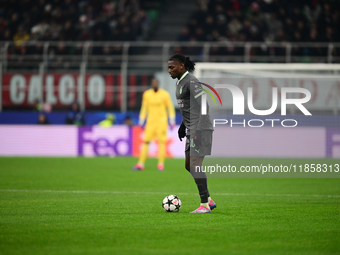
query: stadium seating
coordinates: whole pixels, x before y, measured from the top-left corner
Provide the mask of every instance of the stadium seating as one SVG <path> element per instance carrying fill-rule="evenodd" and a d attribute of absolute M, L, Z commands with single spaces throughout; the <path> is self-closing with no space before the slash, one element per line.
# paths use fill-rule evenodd
<path fill-rule="evenodd" d="M 304 1 L 252 0 L 213 0 L 207 1 L 203 0 L 199 0 L 196 11 L 192 15 L 178 40 L 183 41 L 221 41 L 225 40 L 236 41 L 273 41 L 280 42 L 285 41 L 304 42 L 308 41 L 327 42 L 332 42 L 339 41 L 338 30 L 340 26 L 340 20 L 339 5 L 337 1 L 320 0 L 318 1 Z"/>
<path fill-rule="evenodd" d="M 287 61 L 284 57 L 286 53 L 285 44 L 287 42 L 295 43 L 318 42 L 328 43 L 333 42 L 340 42 L 339 33 L 340 22 L 339 3 L 335 1 L 322 0 L 316 1 L 290 1 L 268 0 L 230 0 L 226 1 L 220 0 L 198 0 L 197 9 L 191 16 L 188 22 L 177 39 L 180 41 L 188 41 L 192 43 L 199 42 L 217 42 L 226 43 L 227 45 L 223 47 L 211 47 L 209 54 L 213 56 L 209 61 L 242 61 L 242 57 L 240 60 L 227 58 L 227 56 L 243 55 L 244 47 L 235 46 L 234 42 L 265 42 L 267 45 L 271 43 L 282 43 L 282 47 L 267 47 L 264 45 L 253 46 L 250 55 L 257 56 L 264 56 L 263 60 L 257 62 L 271 62 L 269 56 L 282 56 L 282 62 Z M 311 47 L 299 47 L 295 45 L 291 51 L 292 56 L 298 62 L 325 62 L 317 56 L 325 56 L 329 50 L 327 46 Z M 189 55 L 196 55 L 203 51 L 197 48 L 183 47 L 176 50 Z M 338 48 L 331 51 L 333 56 L 338 56 Z M 311 61 L 310 56 L 317 58 Z M 277 58 L 274 62 L 279 62 Z"/>
<path fill-rule="evenodd" d="M 152 23 L 157 17 L 157 9 L 150 9 L 148 13 L 143 7 L 149 7 L 151 2 L 156 2 L 151 0 L 143 1 L 130 0 L 126 1 L 91 1 L 69 0 L 62 1 L 58 0 L 42 0 L 38 1 L 30 0 L 22 0 L 18 1 L 13 0 L 6 1 L 6 5 L 2 6 L 0 10 L 0 40 L 5 41 L 16 41 L 19 46 L 22 41 L 85 41 L 89 40 L 98 41 L 127 41 L 142 40 L 147 38 L 149 29 Z"/>

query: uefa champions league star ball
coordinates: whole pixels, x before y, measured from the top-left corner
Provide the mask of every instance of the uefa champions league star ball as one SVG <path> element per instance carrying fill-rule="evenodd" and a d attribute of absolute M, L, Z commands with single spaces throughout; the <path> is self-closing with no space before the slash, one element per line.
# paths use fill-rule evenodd
<path fill-rule="evenodd" d="M 163 209 L 167 212 L 178 212 L 181 207 L 181 201 L 178 196 L 174 195 L 169 195 L 164 198 L 162 203 Z"/>

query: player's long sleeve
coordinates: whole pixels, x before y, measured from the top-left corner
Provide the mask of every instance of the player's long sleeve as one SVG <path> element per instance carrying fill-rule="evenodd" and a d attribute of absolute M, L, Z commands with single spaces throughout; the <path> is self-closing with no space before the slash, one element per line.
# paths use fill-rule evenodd
<path fill-rule="evenodd" d="M 140 111 L 139 120 L 139 125 L 143 125 L 145 121 L 148 110 L 148 105 L 147 96 L 145 92 L 143 95 L 142 104 L 142 106 Z"/>
<path fill-rule="evenodd" d="M 167 97 L 166 104 L 166 105 L 169 117 L 170 123 L 171 125 L 175 125 L 175 111 L 169 92 Z"/>
<path fill-rule="evenodd" d="M 193 83 L 190 87 L 190 92 L 193 96 L 200 110 L 201 108 L 202 103 L 201 100 L 202 100 L 201 98 L 204 92 L 202 89 L 202 88 L 201 84 L 197 83 Z M 199 118 L 196 130 L 200 130 L 201 131 L 205 129 L 210 129 L 208 123 L 211 122 L 210 117 L 207 113 L 206 115 L 199 114 Z M 209 112 L 209 106 L 207 102 L 207 112 Z"/>

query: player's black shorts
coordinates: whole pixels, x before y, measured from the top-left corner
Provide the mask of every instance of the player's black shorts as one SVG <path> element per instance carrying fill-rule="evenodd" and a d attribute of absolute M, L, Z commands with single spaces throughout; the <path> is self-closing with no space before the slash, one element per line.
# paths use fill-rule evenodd
<path fill-rule="evenodd" d="M 195 146 L 194 142 L 192 137 L 191 140 L 189 136 L 187 136 L 186 141 L 185 154 L 186 156 L 201 157 L 208 155 L 211 155 L 212 143 L 212 139 L 213 131 L 211 130 L 203 130 L 202 133 L 202 141 L 200 146 L 199 147 Z"/>

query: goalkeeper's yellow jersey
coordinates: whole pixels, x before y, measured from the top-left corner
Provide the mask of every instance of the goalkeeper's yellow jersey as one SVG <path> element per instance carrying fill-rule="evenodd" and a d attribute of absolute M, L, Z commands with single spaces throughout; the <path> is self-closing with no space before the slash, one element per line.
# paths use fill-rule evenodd
<path fill-rule="evenodd" d="M 145 119 L 147 119 L 146 125 L 150 126 L 149 125 L 157 127 L 167 127 L 168 123 L 168 115 L 170 120 L 170 124 L 173 125 L 175 124 L 175 110 L 169 93 L 163 89 L 159 88 L 156 93 L 152 88 L 144 92 L 142 101 L 142 105 L 139 117 L 139 123 L 142 124 L 144 123 Z"/>

